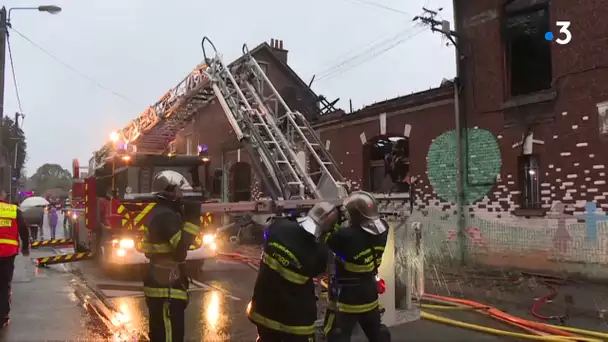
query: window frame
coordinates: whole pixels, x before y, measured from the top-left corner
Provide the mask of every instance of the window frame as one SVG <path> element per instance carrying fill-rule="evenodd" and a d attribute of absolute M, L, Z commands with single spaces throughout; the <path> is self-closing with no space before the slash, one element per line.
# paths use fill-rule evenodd
<path fill-rule="evenodd" d="M 390 140 L 390 138 L 397 137 L 405 139 L 407 143 L 406 153 L 407 167 L 406 175 L 411 172 L 410 155 L 411 151 L 409 147 L 409 138 L 398 134 L 386 134 L 376 136 L 368 140 L 362 147 L 362 153 L 361 157 L 363 174 L 362 172 L 362 182 L 361 186 L 363 190 L 375 193 L 391 192 L 392 193 L 404 193 L 408 191 L 395 190 L 397 183 L 393 183 L 390 175 L 386 174 L 386 165 L 385 159 L 387 155 L 386 152 L 382 157 L 382 159 L 372 159 L 374 151 L 374 147 L 379 140 Z M 378 179 L 379 183 L 377 185 L 374 179 L 375 169 L 377 169 L 381 167 L 383 176 L 381 180 Z M 389 178 L 392 185 L 390 189 L 383 188 L 387 177 Z"/>
<path fill-rule="evenodd" d="M 539 44 L 546 44 L 549 54 L 548 58 L 549 72 L 549 86 L 529 91 L 519 93 L 514 95 L 513 86 L 513 74 L 511 65 L 512 61 L 511 52 L 513 39 L 508 37 L 507 32 L 508 30 L 506 26 L 508 19 L 525 15 L 533 14 L 539 11 L 545 11 L 546 15 L 546 28 L 540 26 L 536 27 L 541 31 L 545 29 L 550 31 L 551 25 L 551 14 L 549 6 L 549 2 L 545 1 L 536 2 L 532 1 L 513 1 L 504 7 L 502 18 L 502 38 L 503 52 L 504 78 L 504 84 L 505 94 L 507 98 L 511 98 L 521 96 L 526 96 L 548 90 L 552 88 L 553 76 L 552 64 L 553 60 L 551 42 L 543 40 Z M 540 31 L 539 35 L 544 34 Z"/>
<path fill-rule="evenodd" d="M 540 190 L 541 177 L 540 166 L 540 155 L 536 154 L 523 154 L 518 157 L 517 165 L 518 169 L 518 185 L 520 193 L 519 204 L 520 208 L 526 210 L 537 210 L 542 209 L 542 202 Z M 529 171 L 533 171 L 534 169 L 536 177 L 535 179 L 525 179 L 530 175 Z M 526 193 L 531 192 L 529 196 Z"/>
<path fill-rule="evenodd" d="M 384 181 L 387 176 L 386 173 L 385 164 L 384 160 L 370 160 L 369 165 L 370 173 L 369 171 L 368 190 L 366 191 L 375 192 L 382 192 L 382 185 Z M 374 180 L 374 169 L 381 169 L 383 175 L 382 179 L 379 179 L 379 184 L 375 184 L 377 180 Z"/>

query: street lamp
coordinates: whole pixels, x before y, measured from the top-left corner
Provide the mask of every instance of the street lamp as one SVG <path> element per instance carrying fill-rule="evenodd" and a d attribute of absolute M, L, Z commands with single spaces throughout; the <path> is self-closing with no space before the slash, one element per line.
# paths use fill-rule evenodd
<path fill-rule="evenodd" d="M 11 27 L 10 18 L 11 11 L 16 10 L 36 10 L 40 12 L 46 12 L 52 14 L 56 14 L 62 11 L 61 7 L 53 5 L 43 5 L 36 7 L 17 7 L 11 8 L 7 11 L 6 7 L 3 6 L 0 10 L 0 146 L 5 149 L 3 145 L 2 128 L 1 130 L 4 120 L 4 103 L 5 81 L 6 51 L 8 32 L 8 28 Z M 7 157 L 4 163 L 0 163 L 0 167 L 5 168 L 9 162 Z M 5 179 L 0 179 L 0 187 L 5 189 Z"/>
<path fill-rule="evenodd" d="M 52 5 L 42 5 L 37 7 L 37 10 L 41 12 L 46 12 L 50 14 L 57 14 L 61 12 L 62 10 L 62 8 L 58 6 Z"/>
<path fill-rule="evenodd" d="M 41 12 L 46 12 L 50 14 L 57 14 L 61 12 L 62 8 L 58 6 L 52 5 L 40 5 L 42 6 L 34 7 L 14 7 L 9 9 L 8 11 L 7 22 L 10 23 L 10 16 L 12 11 L 15 10 L 37 10 Z"/>

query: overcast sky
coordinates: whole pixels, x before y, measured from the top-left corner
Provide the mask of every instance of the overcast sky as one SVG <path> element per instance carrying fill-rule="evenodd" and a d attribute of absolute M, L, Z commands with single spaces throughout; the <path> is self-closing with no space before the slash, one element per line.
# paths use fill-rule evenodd
<path fill-rule="evenodd" d="M 445 41 L 440 36 L 413 24 L 412 18 L 421 12 L 421 7 L 437 8 L 444 7 L 442 18 L 452 21 L 451 0 L 314 0 L 300 1 L 266 0 L 253 1 L 239 0 L 208 1 L 192 0 L 167 1 L 153 0 L 49 0 L 45 3 L 5 0 L 7 8 L 55 4 L 64 8 L 59 15 L 51 15 L 34 11 L 13 11 L 11 17 L 13 27 L 63 63 L 56 61 L 13 31 L 10 39 L 23 110 L 26 116 L 23 127 L 28 141 L 27 174 L 31 175 L 41 165 L 48 162 L 58 163 L 70 170 L 72 158 L 79 158 L 82 165 L 86 165 L 93 151 L 101 147 L 111 131 L 121 128 L 187 75 L 202 59 L 200 43 L 203 36 L 209 36 L 228 62 L 238 57 L 243 43 L 253 47 L 272 38 L 282 39 L 289 54 L 289 65 L 307 82 L 317 73 L 313 89 L 331 99 L 341 98 L 339 107 L 348 109 L 348 99 L 352 99 L 355 108 L 394 97 L 438 86 L 443 78 L 452 78 L 455 74 L 453 47 L 445 47 Z M 6 72 L 5 115 L 13 116 L 19 109 L 8 62 Z"/>

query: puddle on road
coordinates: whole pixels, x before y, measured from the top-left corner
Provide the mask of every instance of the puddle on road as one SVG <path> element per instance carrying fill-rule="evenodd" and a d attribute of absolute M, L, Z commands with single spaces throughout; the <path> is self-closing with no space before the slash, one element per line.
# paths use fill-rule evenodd
<path fill-rule="evenodd" d="M 226 340 L 230 315 L 228 312 L 224 312 L 222 304 L 224 296 L 218 291 L 207 292 L 201 299 L 202 301 L 201 307 L 202 311 L 201 332 L 201 340 L 210 341 L 219 341 Z"/>
<path fill-rule="evenodd" d="M 148 330 L 148 326 L 147 309 L 144 301 L 140 298 L 135 298 L 124 297 L 120 298 L 115 298 L 110 300 L 119 311 L 114 318 L 112 323 L 115 325 L 122 325 L 127 326 L 129 331 L 136 331 L 142 334 L 146 334 Z"/>

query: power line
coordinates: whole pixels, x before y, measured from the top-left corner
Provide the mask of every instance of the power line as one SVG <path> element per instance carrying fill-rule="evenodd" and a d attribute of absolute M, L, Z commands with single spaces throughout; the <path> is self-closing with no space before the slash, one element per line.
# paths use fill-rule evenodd
<path fill-rule="evenodd" d="M 54 55 L 42 47 L 20 32 L 13 28 L 10 29 L 16 33 L 31 44 L 42 52 L 82 78 L 97 87 L 107 92 L 132 104 L 137 105 L 137 103 L 115 91 L 103 85 L 91 77 L 80 71 L 71 66 Z"/>
<path fill-rule="evenodd" d="M 423 32 L 422 30 L 406 38 L 401 38 L 406 34 L 410 32 L 415 28 L 413 26 L 379 42 L 371 42 L 365 45 L 368 47 L 362 51 L 358 51 L 358 53 L 349 57 L 342 61 L 324 70 L 317 74 L 318 76 L 317 80 L 325 80 L 333 78 L 382 54 L 400 45 L 406 41 Z M 353 3 L 369 5 L 381 8 L 401 14 L 409 16 L 409 13 L 387 6 L 383 5 L 367 0 L 345 0 Z M 376 50 L 381 49 L 380 52 Z"/>
<path fill-rule="evenodd" d="M 425 29 L 421 29 L 416 32 L 410 35 L 395 41 L 391 44 L 379 51 L 375 51 L 364 59 L 358 61 L 358 63 L 352 64 L 344 68 L 335 70 L 334 72 L 326 74 L 322 79 L 327 80 L 332 79 L 345 73 L 350 70 L 359 66 L 395 48 L 418 35 L 425 31 Z"/>
<path fill-rule="evenodd" d="M 20 113 L 23 114 L 23 109 L 20 94 L 16 76 L 16 74 L 14 66 L 14 61 L 12 53 L 12 50 L 10 42 L 10 37 L 8 33 L 9 32 L 6 32 L 7 38 L 6 40 L 9 54 L 10 64 L 12 75 L 13 82 L 16 95 L 16 97 Z"/>
<path fill-rule="evenodd" d="M 401 10 L 374 2 L 367 0 L 346 0 L 352 3 L 359 4 L 361 4 L 378 8 L 382 9 L 396 13 L 409 16 L 411 17 L 411 14 Z"/>
<path fill-rule="evenodd" d="M 362 57 L 363 56 L 397 40 L 413 28 L 409 28 L 399 32 L 394 35 L 384 39 L 380 41 L 369 42 L 364 46 L 368 46 L 364 49 L 358 49 L 348 54 L 344 55 L 345 59 L 321 71 L 317 74 L 319 79 L 323 79 L 329 74 L 333 73 L 336 70 Z"/>

